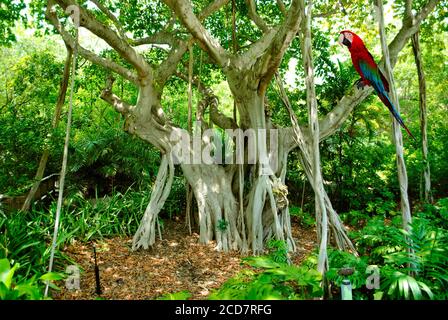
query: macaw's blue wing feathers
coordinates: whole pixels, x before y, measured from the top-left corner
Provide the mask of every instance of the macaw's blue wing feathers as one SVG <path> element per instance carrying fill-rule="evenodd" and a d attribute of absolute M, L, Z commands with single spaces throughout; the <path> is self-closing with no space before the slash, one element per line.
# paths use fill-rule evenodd
<path fill-rule="evenodd" d="M 361 60 L 359 62 L 360 69 L 365 79 L 369 80 L 371 84 L 377 92 L 383 92 L 387 91 L 382 78 L 377 67 L 369 64 L 365 61 Z M 387 87 L 388 89 L 388 84 L 386 80 Z"/>
<path fill-rule="evenodd" d="M 388 93 L 389 89 L 389 85 L 385 77 L 380 71 L 377 66 L 373 66 L 364 61 L 360 61 L 359 65 L 365 79 L 369 80 L 374 89 L 381 100 L 388 108 L 394 117 L 397 121 L 407 132 L 411 137 L 415 139 L 415 138 L 407 127 L 397 111 L 389 97 Z"/>

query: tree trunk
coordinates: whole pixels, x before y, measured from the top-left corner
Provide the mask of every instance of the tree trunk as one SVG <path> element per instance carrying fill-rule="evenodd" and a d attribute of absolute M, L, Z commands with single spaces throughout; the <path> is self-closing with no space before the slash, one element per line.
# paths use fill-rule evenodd
<path fill-rule="evenodd" d="M 232 186 L 240 185 L 238 173 L 241 165 L 235 164 L 222 165 L 213 163 L 205 164 L 203 160 L 206 140 L 200 129 L 206 124 L 197 125 L 192 137 L 184 147 L 190 162 L 180 162 L 181 169 L 193 191 L 198 207 L 200 242 L 205 244 L 215 239 L 217 251 L 239 250 L 246 253 L 250 248 L 255 255 L 263 252 L 265 242 L 272 238 L 286 241 L 291 250 L 296 249 L 292 236 L 284 182 L 286 172 L 287 156 L 289 149 L 285 147 L 285 140 L 282 134 L 275 135 L 269 131 L 271 127 L 265 116 L 264 95 L 260 95 L 256 90 L 245 90 L 241 86 L 239 92 L 245 94 L 245 100 L 241 104 L 241 111 L 244 112 L 248 121 L 247 125 L 253 134 L 254 143 L 244 144 L 244 156 L 249 161 L 250 147 L 255 158 L 243 166 L 244 181 L 248 191 L 244 191 L 242 210 L 239 201 L 241 190 Z M 156 225 L 159 213 L 168 195 L 174 173 L 172 152 L 180 140 L 167 135 L 171 131 L 151 127 L 140 119 L 148 119 L 147 113 L 151 108 L 156 109 L 161 102 L 157 100 L 160 94 L 140 89 L 139 101 L 126 122 L 126 130 L 152 143 L 158 143 L 164 154 L 162 163 L 152 192 L 151 199 L 133 241 L 133 249 L 146 248 L 154 244 L 156 237 Z M 199 142 L 194 138 L 199 135 Z"/>
<path fill-rule="evenodd" d="M 188 77 L 188 131 L 191 135 L 192 131 L 192 106 L 193 108 L 192 101 L 192 92 L 193 70 L 193 66 L 194 60 L 193 53 L 193 49 L 192 45 L 189 45 L 189 54 Z M 190 186 L 187 182 L 186 187 L 186 225 L 188 226 L 190 235 L 192 232 L 192 212 L 193 194 Z"/>
<path fill-rule="evenodd" d="M 308 115 L 308 119 L 311 139 L 309 148 L 311 157 L 313 182 L 315 195 L 315 208 L 317 231 L 319 246 L 318 264 L 317 269 L 323 276 L 328 268 L 327 246 L 328 242 L 328 217 L 324 197 L 324 189 L 321 168 L 319 144 L 320 140 L 318 114 L 314 78 L 314 70 L 312 54 L 311 26 L 312 4 L 312 0 L 308 0 L 307 8 L 304 13 L 305 17 L 303 20 L 303 33 L 301 46 L 302 50 L 303 63 L 305 72 L 305 80 L 307 97 Z"/>
<path fill-rule="evenodd" d="M 396 149 L 396 157 L 401 199 L 401 207 L 403 223 L 403 228 L 407 230 L 412 218 L 411 219 L 410 205 L 408 195 L 408 180 L 405 162 L 404 159 L 402 134 L 399 126 L 392 116 L 391 116 L 393 123 L 393 139 Z M 385 62 L 385 75 L 389 81 L 391 99 L 395 106 L 398 112 L 400 112 L 399 100 L 395 88 L 394 78 L 393 76 L 386 34 L 385 30 L 383 5 L 382 0 L 376 0 L 375 7 L 379 28 L 382 49 Z"/>
<path fill-rule="evenodd" d="M 170 192 L 174 176 L 174 165 L 171 155 L 163 155 L 162 160 L 157 177 L 152 190 L 150 201 L 145 211 L 141 222 L 138 229 L 133 238 L 133 250 L 142 247 L 146 249 L 153 245 L 155 242 L 156 230 L 156 226 L 158 223 L 158 215 L 164 204 Z"/>
<path fill-rule="evenodd" d="M 431 187 L 430 172 L 430 166 L 428 158 L 428 150 L 427 127 L 427 110 L 426 87 L 426 82 L 422 59 L 420 46 L 419 33 L 417 32 L 411 37 L 413 51 L 418 75 L 419 87 L 420 124 L 422 143 L 422 152 L 423 172 L 423 176 L 424 180 L 423 187 L 424 201 L 428 203 L 432 203 Z"/>

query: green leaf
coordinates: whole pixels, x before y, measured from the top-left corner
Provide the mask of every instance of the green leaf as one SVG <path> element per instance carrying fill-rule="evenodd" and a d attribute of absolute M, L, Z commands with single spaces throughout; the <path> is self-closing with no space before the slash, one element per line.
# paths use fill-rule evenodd
<path fill-rule="evenodd" d="M 400 277 L 398 281 L 399 288 L 400 292 L 405 298 L 407 300 L 409 300 L 409 281 L 410 283 L 413 279 L 412 280 L 407 278 L 408 277 Z"/>
<path fill-rule="evenodd" d="M 426 292 L 430 299 L 432 300 L 434 299 L 434 295 L 429 287 L 424 283 L 419 281 L 418 284 L 424 292 Z"/>
<path fill-rule="evenodd" d="M 375 292 L 373 296 L 374 296 L 374 300 L 382 300 L 382 299 L 384 292 L 382 291 L 378 291 L 376 292 Z"/>
<path fill-rule="evenodd" d="M 413 296 L 415 300 L 419 300 L 422 298 L 422 294 L 418 283 L 417 282 L 414 278 L 408 277 L 408 279 L 407 283 L 408 283 L 413 295 Z"/>
<path fill-rule="evenodd" d="M 9 289 L 11 286 L 13 277 L 16 269 L 18 268 L 19 264 L 17 263 L 11 268 L 10 269 L 10 264 L 8 259 L 5 258 L 0 260 L 0 282 L 5 284 L 5 286 Z"/>
<path fill-rule="evenodd" d="M 2 282 L 0 282 L 0 300 L 6 300 L 8 296 L 9 290 L 8 286 L 7 288 L 6 285 Z"/>
<path fill-rule="evenodd" d="M 40 277 L 39 279 L 43 281 L 56 281 L 64 279 L 66 277 L 62 274 L 53 272 L 48 272 Z"/>

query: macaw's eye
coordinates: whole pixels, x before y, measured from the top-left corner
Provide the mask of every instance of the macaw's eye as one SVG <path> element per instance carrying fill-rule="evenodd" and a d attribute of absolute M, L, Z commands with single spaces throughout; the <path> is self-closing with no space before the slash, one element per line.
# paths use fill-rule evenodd
<path fill-rule="evenodd" d="M 347 33 L 344 33 L 345 38 L 348 39 L 351 43 L 353 39 L 353 35 L 351 33 L 345 32 Z"/>

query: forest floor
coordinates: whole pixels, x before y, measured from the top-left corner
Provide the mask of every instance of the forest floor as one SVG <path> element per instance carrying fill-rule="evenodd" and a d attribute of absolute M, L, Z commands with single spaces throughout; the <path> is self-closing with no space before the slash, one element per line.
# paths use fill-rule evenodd
<path fill-rule="evenodd" d="M 104 299 L 124 299 L 128 300 L 155 299 L 167 293 L 173 293 L 186 290 L 191 294 L 191 299 L 206 299 L 212 290 L 220 287 L 223 283 L 243 269 L 249 268 L 241 263 L 242 255 L 236 252 L 218 252 L 214 250 L 215 242 L 206 245 L 198 244 L 199 235 L 195 232 L 190 235 L 183 221 L 165 220 L 165 224 L 162 241 L 158 240 L 152 249 L 131 251 L 132 238 L 117 237 L 89 243 L 75 242 L 63 249 L 65 254 L 72 258 L 81 268 L 80 290 L 68 291 L 63 283 L 58 285 L 63 289 L 53 292 L 53 298 L 72 300 L 76 299 L 89 300 L 97 299 L 94 268 L 93 244 L 96 248 L 102 293 L 100 297 Z M 293 236 L 296 242 L 297 250 L 290 256 L 294 264 L 298 264 L 316 247 L 316 233 L 314 228 L 304 229 L 297 222 L 292 221 Z"/>

